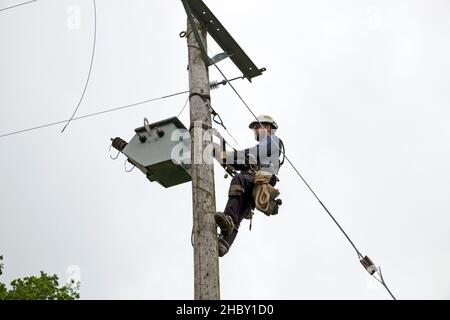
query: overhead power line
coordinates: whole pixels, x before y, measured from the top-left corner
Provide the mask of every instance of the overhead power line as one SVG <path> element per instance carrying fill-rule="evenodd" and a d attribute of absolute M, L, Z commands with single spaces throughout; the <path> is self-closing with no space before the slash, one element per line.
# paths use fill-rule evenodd
<path fill-rule="evenodd" d="M 21 6 L 32 3 L 37 1 L 39 0 L 31 0 L 33 1 L 29 1 L 21 3 L 8 7 L 1 9 L 0 8 L 0 12 L 15 8 Z"/>
<path fill-rule="evenodd" d="M 87 78 L 85 84 L 82 94 L 74 111 L 70 118 L 65 125 L 61 131 L 62 134 L 73 119 L 74 119 L 75 115 L 79 108 L 84 98 L 90 79 L 94 60 L 96 46 L 97 28 L 97 15 L 96 2 L 97 1 L 93 0 L 94 22 L 93 43 L 91 56 L 90 65 Z"/>
<path fill-rule="evenodd" d="M 141 105 L 152 102 L 169 98 L 180 95 L 189 93 L 189 90 L 184 91 L 157 98 L 150 99 L 128 105 L 118 107 L 97 112 L 77 117 L 72 118 L 72 121 L 83 119 L 100 115 L 117 111 Z M 69 119 L 63 120 L 32 127 L 15 131 L 0 135 L 0 138 L 2 138 L 26 132 L 40 129 L 48 127 L 57 125 L 69 121 Z"/>
<path fill-rule="evenodd" d="M 19 130 L 7 133 L 0 135 L 0 138 L 2 138 L 26 132 L 40 129 L 68 122 L 69 120 L 72 121 L 83 119 L 103 114 L 130 108 L 144 104 L 173 97 L 176 96 L 189 93 L 189 90 L 185 90 L 180 92 L 156 98 L 146 100 L 128 105 L 118 107 L 97 112 L 77 117 L 74 117 L 71 119 L 62 120 L 37 126 Z M 230 82 L 235 80 L 242 79 L 242 77 L 237 77 L 227 81 L 226 80 L 220 81 L 214 81 L 210 83 L 211 89 L 217 89 L 221 85 L 225 85 Z M 179 117 L 185 109 L 189 100 L 189 97 L 188 97 L 177 117 Z M 230 135 L 229 131 L 225 128 Z"/>

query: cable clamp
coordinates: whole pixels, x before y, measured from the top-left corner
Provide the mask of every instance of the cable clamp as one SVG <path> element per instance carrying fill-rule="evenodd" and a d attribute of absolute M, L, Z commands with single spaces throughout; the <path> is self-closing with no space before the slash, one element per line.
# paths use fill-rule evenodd
<path fill-rule="evenodd" d="M 202 122 L 201 127 L 204 131 L 208 131 L 209 130 L 213 128 L 204 123 L 203 124 Z M 189 129 L 189 132 L 192 132 L 192 130 L 199 127 L 199 126 L 193 123 L 193 125 L 192 123 Z"/>
<path fill-rule="evenodd" d="M 364 258 L 360 260 L 361 263 L 368 272 L 370 275 L 374 275 L 377 271 L 378 273 L 378 269 L 373 262 L 368 256 L 365 256 Z"/>
<path fill-rule="evenodd" d="M 209 102 L 211 100 L 211 96 L 208 94 L 206 94 L 198 92 L 191 92 L 189 96 L 189 100 L 190 99 L 195 96 L 199 96 L 200 98 L 206 102 Z"/>

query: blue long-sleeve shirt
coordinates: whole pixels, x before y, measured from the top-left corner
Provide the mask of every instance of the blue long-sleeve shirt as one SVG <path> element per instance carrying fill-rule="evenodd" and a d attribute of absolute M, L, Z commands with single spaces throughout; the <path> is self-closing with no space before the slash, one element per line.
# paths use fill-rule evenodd
<path fill-rule="evenodd" d="M 278 174 L 280 167 L 280 157 L 282 153 L 283 144 L 280 138 L 275 135 L 270 135 L 260 140 L 258 144 L 253 147 L 235 152 L 229 152 L 226 156 L 226 163 L 234 165 L 238 168 L 245 164 L 252 164 L 257 165 L 260 170 L 273 174 Z"/>

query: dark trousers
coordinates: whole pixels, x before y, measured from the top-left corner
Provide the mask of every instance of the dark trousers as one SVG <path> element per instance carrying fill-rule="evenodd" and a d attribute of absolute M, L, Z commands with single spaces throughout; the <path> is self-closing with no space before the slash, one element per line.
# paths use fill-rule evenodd
<path fill-rule="evenodd" d="M 242 221 L 251 211 L 255 209 L 255 205 L 253 195 L 253 190 L 255 186 L 253 175 L 239 173 L 231 180 L 229 198 L 223 213 L 232 217 L 236 228 L 230 234 L 221 234 L 221 237 L 231 246 L 237 235 L 239 226 Z M 269 185 L 275 186 L 277 182 L 277 177 L 273 175 Z M 233 189 L 239 189 L 242 191 L 238 194 L 230 191 Z"/>
<path fill-rule="evenodd" d="M 235 229 L 231 233 L 227 234 L 222 234 L 223 239 L 231 246 L 235 239 L 237 235 L 239 226 L 243 219 L 253 210 L 255 206 L 253 197 L 254 181 L 254 176 L 246 174 L 239 173 L 231 181 L 229 198 L 223 213 L 232 217 L 235 225 Z M 242 192 L 239 195 L 234 192 L 230 192 L 234 185 L 236 189 L 241 189 Z"/>

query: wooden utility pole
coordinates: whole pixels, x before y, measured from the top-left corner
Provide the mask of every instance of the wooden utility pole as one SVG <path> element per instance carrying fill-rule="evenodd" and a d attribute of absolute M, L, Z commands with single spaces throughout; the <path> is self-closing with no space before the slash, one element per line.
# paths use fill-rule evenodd
<path fill-rule="evenodd" d="M 219 268 L 216 225 L 213 216 L 216 210 L 215 199 L 214 167 L 211 154 L 203 151 L 211 143 L 211 139 L 204 139 L 204 128 L 210 128 L 212 124 L 211 111 L 205 100 L 210 101 L 210 91 L 208 67 L 204 60 L 202 52 L 190 25 L 188 20 L 187 37 L 189 60 L 190 108 L 191 138 L 192 181 L 194 253 L 194 292 L 196 300 L 220 300 Z M 199 31 L 201 40 L 206 48 L 206 28 L 195 18 L 193 19 Z"/>

